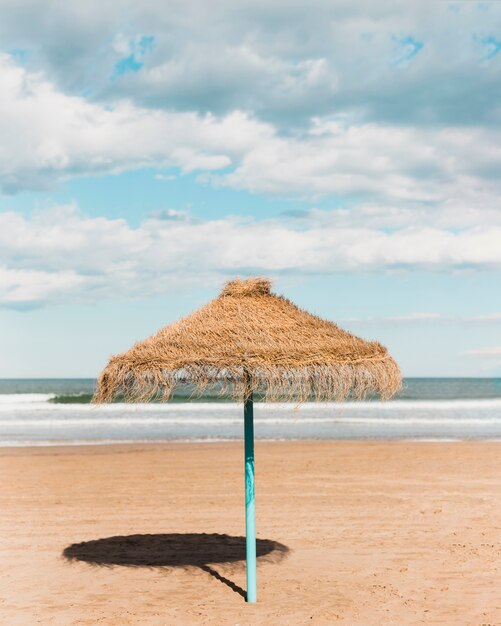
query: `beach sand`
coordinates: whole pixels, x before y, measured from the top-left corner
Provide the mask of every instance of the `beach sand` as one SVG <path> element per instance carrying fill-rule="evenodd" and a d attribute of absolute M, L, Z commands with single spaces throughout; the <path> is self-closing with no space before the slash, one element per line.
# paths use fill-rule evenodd
<path fill-rule="evenodd" d="M 1 512 L 0 519 L 0 623 L 8 625 L 216 625 L 347 624 L 354 625 L 423 624 L 472 625 L 501 624 L 501 445 L 496 443 L 348 442 L 256 442 L 257 525 L 260 550 L 267 553 L 258 560 L 258 605 L 247 605 L 240 594 L 245 585 L 244 562 L 220 563 L 237 557 L 243 550 L 242 540 L 220 538 L 220 534 L 244 536 L 243 443 L 184 444 L 0 449 Z M 70 548 L 73 543 L 103 540 Z M 112 537 L 132 535 L 133 539 L 117 540 Z M 117 560 L 130 565 L 105 565 Z"/>

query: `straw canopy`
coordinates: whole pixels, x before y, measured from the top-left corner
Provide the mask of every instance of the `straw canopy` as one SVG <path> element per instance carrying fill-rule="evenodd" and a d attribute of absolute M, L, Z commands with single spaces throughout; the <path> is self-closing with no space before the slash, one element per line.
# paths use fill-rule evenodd
<path fill-rule="evenodd" d="M 108 402 L 118 395 L 128 401 L 167 400 L 177 384 L 191 384 L 200 393 L 209 386 L 218 388 L 223 393 L 241 401 L 253 391 L 261 393 L 264 400 L 342 400 L 349 397 L 360 398 L 374 393 L 386 400 L 401 387 L 401 374 L 397 364 L 379 342 L 368 342 L 341 329 L 335 324 L 304 311 L 285 298 L 271 293 L 271 282 L 263 277 L 246 280 L 234 280 L 226 284 L 219 296 L 188 316 L 162 329 L 155 335 L 137 343 L 128 351 L 112 357 L 99 377 L 94 402 Z"/>

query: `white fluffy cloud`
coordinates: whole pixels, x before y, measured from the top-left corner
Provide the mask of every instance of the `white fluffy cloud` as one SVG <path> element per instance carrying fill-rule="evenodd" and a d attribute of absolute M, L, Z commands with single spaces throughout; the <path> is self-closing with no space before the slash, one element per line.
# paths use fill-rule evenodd
<path fill-rule="evenodd" d="M 355 196 L 360 204 L 353 210 L 336 213 L 336 219 L 347 227 L 356 225 L 357 219 L 365 224 L 394 227 L 432 220 L 438 227 L 470 227 L 481 222 L 501 223 L 498 199 L 501 192 L 501 178 L 492 174 L 501 168 L 501 131 L 473 126 L 438 129 L 354 123 L 326 118 L 313 120 L 309 129 L 289 135 L 282 135 L 274 126 L 237 111 L 221 117 L 190 112 L 170 112 L 141 108 L 126 100 L 107 107 L 61 92 L 42 74 L 29 71 L 5 55 L 0 57 L 0 185 L 7 191 L 42 188 L 69 177 L 110 173 L 146 166 L 157 168 L 177 167 L 184 171 L 199 170 L 203 182 L 266 194 L 293 195 L 309 198 L 326 196 L 348 201 Z"/>
<path fill-rule="evenodd" d="M 474 127 L 425 130 L 407 127 L 390 127 L 378 125 L 349 125 L 317 119 L 308 133 L 299 137 L 267 136 L 265 140 L 256 142 L 233 171 L 222 178 L 223 184 L 263 193 L 283 194 L 287 193 L 329 195 L 348 198 L 352 195 L 371 199 L 387 210 L 386 203 L 398 201 L 400 210 L 409 208 L 414 213 L 421 208 L 439 207 L 450 212 L 460 207 L 475 209 L 482 203 L 482 209 L 499 209 L 497 198 L 501 189 L 501 179 L 492 177 L 493 170 L 501 168 L 501 133 Z M 217 174 L 211 177 L 217 180 Z"/>
<path fill-rule="evenodd" d="M 145 166 L 176 166 L 187 172 L 194 169 L 212 170 L 226 167 L 261 137 L 271 132 L 267 127 L 237 112 L 220 119 L 191 113 L 178 113 L 154 112 L 136 107 L 125 101 L 111 108 L 96 105 L 81 97 L 69 96 L 59 91 L 41 74 L 29 72 L 4 54 L 0 59 L 0 132 L 0 184 L 7 191 L 48 186 L 59 179 L 75 176 L 107 173 Z"/>
<path fill-rule="evenodd" d="M 63 295 L 67 299 L 78 297 L 80 289 L 85 288 L 86 278 L 73 270 L 43 271 L 32 269 L 20 270 L 0 266 L 0 303 L 5 306 L 19 307 L 30 306 L 50 301 L 53 297 L 59 301 Z"/>
<path fill-rule="evenodd" d="M 81 215 L 76 208 L 70 206 L 57 208 L 35 214 L 29 219 L 11 211 L 0 214 L 0 299 L 4 306 L 32 306 L 62 300 L 142 297 L 166 292 L 186 281 L 199 284 L 220 283 L 227 275 L 254 273 L 280 274 L 284 272 L 307 273 L 332 273 L 348 271 L 379 271 L 411 268 L 442 269 L 501 268 L 501 228 L 474 228 L 456 233 L 427 227 L 411 227 L 392 232 L 368 228 L 344 228 L 330 227 L 312 220 L 298 229 L 295 220 L 270 220 L 256 221 L 234 217 L 205 221 L 193 220 L 181 214 L 166 219 L 160 214 L 145 221 L 134 229 L 125 220 Z"/>
<path fill-rule="evenodd" d="M 161 211 L 134 228 L 124 220 L 86 217 L 70 206 L 26 216 L 9 212 L 0 213 L 0 300 L 10 306 L 30 306 L 63 299 L 142 296 L 166 291 L 177 281 L 215 280 L 234 272 L 324 272 L 420 269 L 440 270 L 500 268 L 501 262 L 501 125 L 500 37 L 494 27 L 498 3 L 424 2 L 403 7 L 391 0 L 358 4 L 320 0 L 282 4 L 278 2 L 172 2 L 168 11 L 160 0 L 51 4 L 49 21 L 42 18 L 47 9 L 39 2 L 2 0 L 0 71 L 0 188 L 7 193 L 50 188 L 71 177 L 101 175 L 148 167 L 168 185 L 174 174 L 197 171 L 199 183 L 303 200 L 314 207 L 270 220 L 231 217 L 196 222 L 177 206 Z"/>

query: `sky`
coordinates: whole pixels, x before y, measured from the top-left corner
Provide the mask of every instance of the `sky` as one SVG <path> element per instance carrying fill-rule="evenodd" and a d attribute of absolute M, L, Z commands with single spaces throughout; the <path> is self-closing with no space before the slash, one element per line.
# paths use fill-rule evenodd
<path fill-rule="evenodd" d="M 393 0 L 266 0 L 171 0 L 58 2 L 0 0 L 0 377 L 95 377 L 111 354 L 117 353 L 216 296 L 225 282 L 236 276 L 269 275 L 277 293 L 363 337 L 383 342 L 408 376 L 501 376 L 501 2 L 424 0 L 407 4 Z"/>

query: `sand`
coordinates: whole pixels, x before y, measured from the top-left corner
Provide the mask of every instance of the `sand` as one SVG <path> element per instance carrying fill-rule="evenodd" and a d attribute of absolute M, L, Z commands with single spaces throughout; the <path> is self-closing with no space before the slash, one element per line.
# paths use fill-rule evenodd
<path fill-rule="evenodd" d="M 501 444 L 491 443 L 313 442 L 256 442 L 257 495 L 257 524 L 261 555 L 258 564 L 258 605 L 247 605 L 241 596 L 245 583 L 244 563 L 238 560 L 243 548 L 242 443 L 187 444 L 7 449 L 0 450 L 1 511 L 0 522 L 0 623 L 8 625 L 217 625 L 394 624 L 501 625 Z"/>

